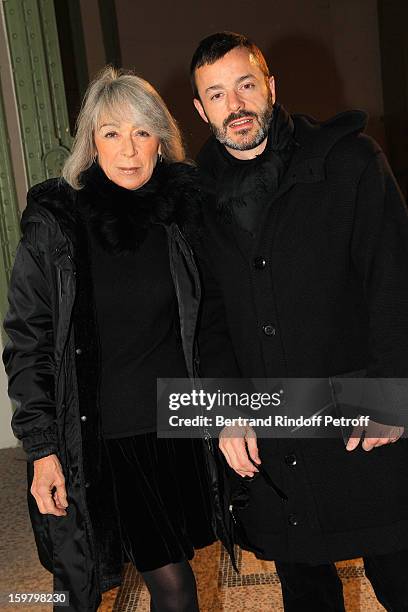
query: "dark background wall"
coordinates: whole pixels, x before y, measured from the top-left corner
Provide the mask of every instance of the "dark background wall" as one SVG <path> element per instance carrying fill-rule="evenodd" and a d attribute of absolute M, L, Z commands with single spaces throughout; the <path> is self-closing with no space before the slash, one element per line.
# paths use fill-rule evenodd
<path fill-rule="evenodd" d="M 135 0 L 55 0 L 76 8 L 82 14 L 83 58 L 90 78 L 107 62 L 134 69 L 158 89 L 181 125 L 190 155 L 194 156 L 208 134 L 208 129 L 193 109 L 188 70 L 191 56 L 201 38 L 218 30 L 228 29 L 244 33 L 254 40 L 264 52 L 277 82 L 278 100 L 292 112 L 306 113 L 322 120 L 350 108 L 365 109 L 369 114 L 368 133 L 378 140 L 389 156 L 394 170 L 405 193 L 408 185 L 408 40 L 406 33 L 408 18 L 408 0 L 209 0 L 205 2 L 188 0 L 160 0 L 139 2 Z M 73 56 L 77 55 L 81 46 L 73 48 Z M 71 115 L 75 116 L 77 109 L 71 109 Z M 60 27 L 67 27 L 66 20 Z"/>
<path fill-rule="evenodd" d="M 248 0 L 194 2 L 163 0 L 159 2 L 144 3 L 115 0 L 123 65 L 134 68 L 158 88 L 180 122 L 193 154 L 207 134 L 206 125 L 202 125 L 192 106 L 188 75 L 189 61 L 198 41 L 214 31 L 227 29 L 244 33 L 257 42 L 265 54 L 277 82 L 279 100 L 293 112 L 304 112 L 323 119 L 351 107 L 365 108 L 370 114 L 369 132 L 385 146 L 381 80 L 377 4 L 375 0 Z"/>

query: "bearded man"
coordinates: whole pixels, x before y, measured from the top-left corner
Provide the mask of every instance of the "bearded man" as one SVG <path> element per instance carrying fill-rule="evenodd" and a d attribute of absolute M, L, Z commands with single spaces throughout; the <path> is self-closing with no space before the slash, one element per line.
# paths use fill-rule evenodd
<path fill-rule="evenodd" d="M 322 124 L 304 115 L 290 115 L 275 101 L 275 84 L 261 51 L 244 36 L 226 31 L 206 37 L 199 45 L 190 64 L 195 108 L 213 132 L 197 157 L 207 201 L 204 210 L 206 253 L 217 283 L 232 345 L 240 372 L 245 377 L 321 378 L 362 373 L 367 379 L 408 376 L 408 218 L 403 199 L 380 147 L 364 133 L 367 117 L 360 111 L 345 112 Z M 401 438 L 402 428 L 370 424 L 365 432 L 359 431 L 344 444 L 342 439 L 258 439 L 246 428 L 241 437 L 221 437 L 220 448 L 235 480 L 252 478 L 247 490 L 249 501 L 244 507 L 229 506 L 246 536 L 236 535 L 237 542 L 263 559 L 274 560 L 281 582 L 285 611 L 344 611 L 342 587 L 334 561 L 361 557 L 377 598 L 387 610 L 408 611 L 408 441 Z M 216 375 L 203 346 L 201 372 Z M 258 472 L 262 470 L 279 486 L 274 488 Z"/>

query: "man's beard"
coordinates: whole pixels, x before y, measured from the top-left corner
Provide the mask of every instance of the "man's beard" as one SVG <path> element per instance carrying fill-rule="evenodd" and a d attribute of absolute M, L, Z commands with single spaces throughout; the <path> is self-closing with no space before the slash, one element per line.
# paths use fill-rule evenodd
<path fill-rule="evenodd" d="M 267 103 L 265 108 L 259 115 L 254 112 L 242 110 L 237 113 L 232 113 L 224 120 L 222 129 L 209 122 L 212 131 L 217 140 L 222 144 L 231 149 L 242 151 L 250 150 L 258 146 L 264 141 L 268 134 L 269 127 L 273 116 L 273 102 L 271 93 L 269 92 Z M 244 138 L 238 143 L 227 136 L 228 125 L 232 122 L 245 117 L 252 117 L 259 123 L 259 128 L 256 134 L 251 137 Z M 250 130 L 244 128 L 236 132 L 239 135 L 249 135 Z"/>

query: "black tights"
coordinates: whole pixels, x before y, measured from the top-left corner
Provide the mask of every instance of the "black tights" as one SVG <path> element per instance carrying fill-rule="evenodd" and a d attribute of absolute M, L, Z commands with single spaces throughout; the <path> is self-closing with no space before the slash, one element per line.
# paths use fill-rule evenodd
<path fill-rule="evenodd" d="M 177 563 L 171 563 L 154 570 L 141 573 L 151 596 L 150 612 L 199 612 L 196 585 L 194 574 L 188 561 L 184 561 Z"/>

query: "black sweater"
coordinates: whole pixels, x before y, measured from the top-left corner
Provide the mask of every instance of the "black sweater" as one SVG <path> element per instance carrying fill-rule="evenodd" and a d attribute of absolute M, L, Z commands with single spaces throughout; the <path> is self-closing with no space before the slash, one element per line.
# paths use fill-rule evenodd
<path fill-rule="evenodd" d="M 98 228 L 100 212 L 96 207 L 84 213 L 88 228 L 97 322 L 99 337 L 101 362 L 99 396 L 103 436 L 111 438 L 128 436 L 156 430 L 156 393 L 157 377 L 188 377 L 180 338 L 177 302 L 169 264 L 168 244 L 164 227 L 150 221 L 143 213 L 149 211 L 149 199 L 154 205 L 155 175 L 152 181 L 134 193 L 134 214 L 131 218 L 136 225 L 143 226 L 133 249 L 113 252 L 102 239 Z M 106 194 L 111 189 L 112 200 L 111 215 L 116 213 L 124 203 L 122 196 L 129 197 L 130 193 L 122 194 L 125 190 L 117 186 L 113 187 L 100 169 L 95 168 L 87 173 L 87 189 Z"/>
<path fill-rule="evenodd" d="M 156 430 L 156 379 L 162 377 L 187 377 L 185 362 L 178 334 L 178 317 L 176 299 L 170 271 L 167 241 L 164 229 L 159 226 L 153 226 L 136 254 L 111 255 L 102 249 L 96 241 L 92 240 L 92 267 L 101 355 L 100 402 L 104 437 L 122 437 Z"/>

